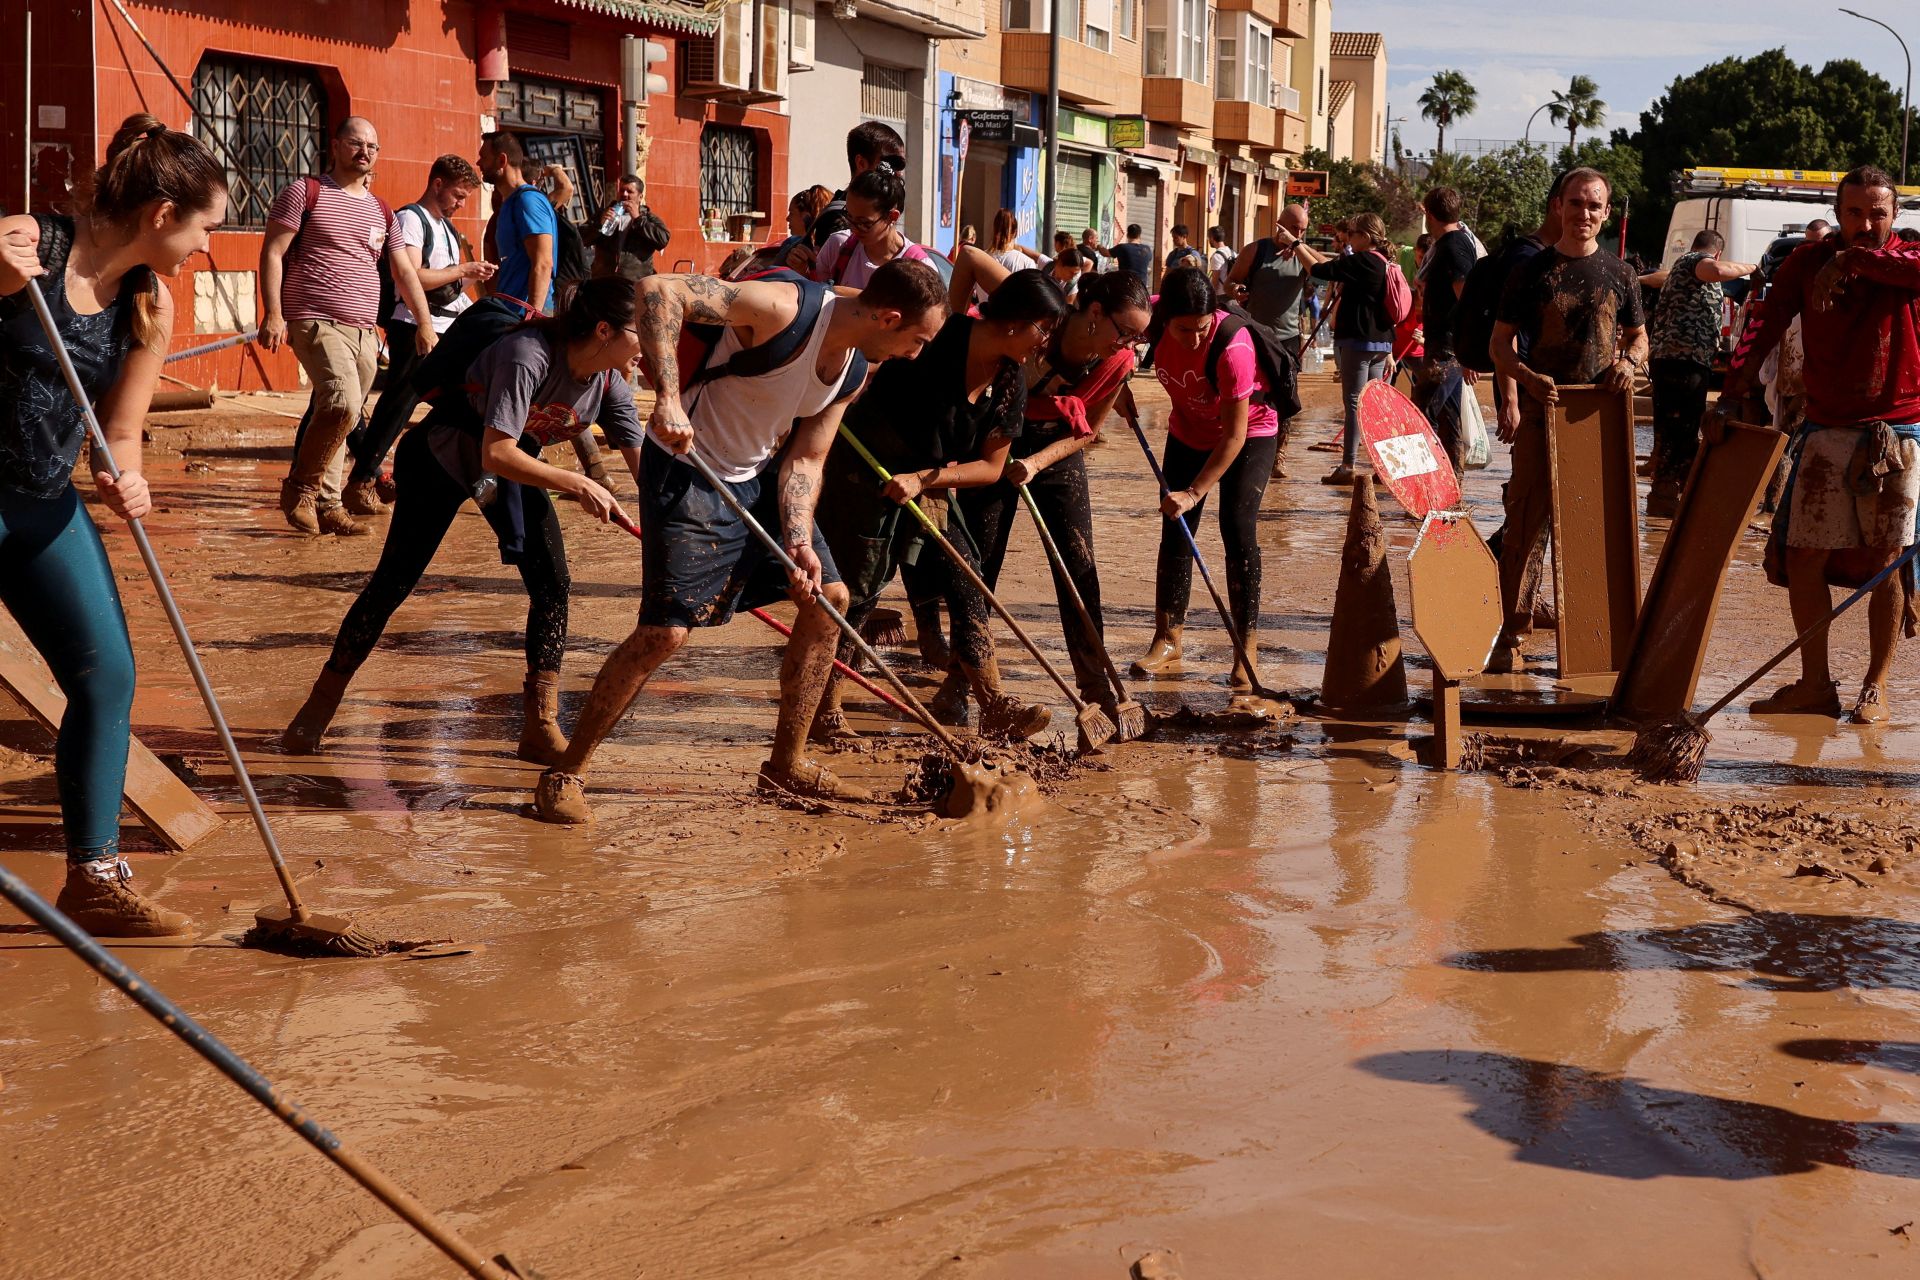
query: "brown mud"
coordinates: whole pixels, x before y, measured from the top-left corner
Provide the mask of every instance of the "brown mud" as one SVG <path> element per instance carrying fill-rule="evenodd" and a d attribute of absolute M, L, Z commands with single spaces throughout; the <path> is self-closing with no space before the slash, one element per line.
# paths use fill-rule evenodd
<path fill-rule="evenodd" d="M 1911 794 L 1920 772 L 1913 663 L 1895 660 L 1887 726 L 1725 713 L 1697 786 L 1647 787 L 1615 768 L 1632 735 L 1585 719 L 1475 724 L 1489 772 L 1441 774 L 1416 763 L 1424 720 L 1290 717 L 1254 730 L 1228 724 L 1230 645 L 1209 610 L 1189 610 L 1184 675 L 1131 684 L 1165 732 L 1073 762 L 1064 736 L 988 758 L 1021 765 L 1045 797 L 1004 822 L 951 822 L 900 795 L 930 740 L 855 689 L 846 709 L 866 740 L 822 759 L 890 802 L 823 811 L 768 802 L 752 785 L 772 734 L 782 641 L 750 617 L 698 635 L 662 669 L 594 760 L 592 825 L 553 828 L 528 816 L 536 767 L 519 763 L 522 588 L 470 510 L 348 694 L 323 753 L 301 758 L 274 749 L 380 543 L 294 537 L 273 501 L 298 403 L 249 397 L 253 409 L 156 420 L 152 531 L 309 904 L 383 938 L 456 938 L 432 960 L 294 960 L 220 945 L 131 952 L 140 971 L 473 1239 L 560 1278 L 927 1277 L 1234 1280 L 1265 1276 L 1900 1277 L 1920 1266 L 1920 871 Z M 72 958 L 0 932 L 0 1277 L 423 1278 L 450 1274 L 430 1249 Z M 276 888 L 125 533 L 107 529 L 142 668 L 134 727 L 230 816 L 215 837 L 173 858 L 130 823 L 125 840 L 143 885 L 213 938 L 238 938 Z M 1312 378 L 1290 477 L 1267 491 L 1261 665 L 1275 688 L 1318 683 L 1347 513 L 1308 448 L 1338 418 L 1332 381 Z M 1109 643 L 1136 654 L 1151 633 L 1155 486 L 1124 435 L 1090 453 Z M 631 629 L 640 559 L 633 539 L 565 509 L 575 600 L 560 719 L 570 729 L 598 664 Z M 0 721 L 0 860 L 49 892 L 61 876 L 49 741 L 17 716 Z M 1700 682 L 1705 703 L 1786 640 L 1784 598 L 1761 580 L 1758 534 L 1742 541 Z M 1003 581 L 1007 604 L 1064 663 L 1048 566 L 1034 539 L 1016 536 Z M 1055 689 L 1001 636 L 1006 687 L 1067 717 Z M 1496 526 L 1505 455 L 1466 483 L 1484 534 Z M 1416 527 L 1388 502 L 1383 512 L 1398 600 Z M 1863 666 L 1864 617 L 1835 627 L 1836 672 Z M 1650 567 L 1667 525 L 1644 521 L 1639 552 Z M 1157 430 L 1165 402 L 1146 379 L 1135 385 Z M 1535 670 L 1551 668 L 1552 635 L 1528 642 Z"/>

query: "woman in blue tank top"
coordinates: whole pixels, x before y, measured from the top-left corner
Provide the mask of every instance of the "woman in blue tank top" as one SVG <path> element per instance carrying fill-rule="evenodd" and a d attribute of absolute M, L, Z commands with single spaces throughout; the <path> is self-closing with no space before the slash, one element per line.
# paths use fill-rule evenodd
<path fill-rule="evenodd" d="M 56 905 L 90 933 L 111 938 L 185 933 L 190 922 L 135 892 L 118 841 L 135 669 L 127 627 L 104 546 L 72 483 L 86 426 L 25 289 L 36 278 L 85 390 L 96 406 L 122 477 L 116 482 L 100 467 L 92 479 L 100 499 L 117 518 L 138 519 L 151 508 L 141 457 L 142 429 L 173 325 L 173 304 L 156 276 L 174 274 L 189 256 L 204 249 L 226 210 L 225 172 L 203 144 L 143 113 L 125 120 L 109 145 L 106 161 L 75 193 L 75 216 L 27 215 L 0 218 L 0 600 L 46 661 L 68 702 L 58 733 L 54 764 L 70 865 Z"/>

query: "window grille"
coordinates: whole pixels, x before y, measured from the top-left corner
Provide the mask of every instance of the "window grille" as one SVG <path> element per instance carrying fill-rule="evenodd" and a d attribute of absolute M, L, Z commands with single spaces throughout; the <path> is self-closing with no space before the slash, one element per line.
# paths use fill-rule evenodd
<path fill-rule="evenodd" d="M 860 107 L 863 117 L 891 122 L 903 122 L 910 118 L 911 97 L 908 72 L 902 69 L 866 61 L 861 84 Z"/>
<path fill-rule="evenodd" d="M 757 199 L 758 163 L 758 135 L 752 129 L 708 123 L 701 131 L 700 197 L 702 215 L 715 208 L 723 219 L 730 215 L 756 212 L 761 209 Z"/>
<path fill-rule="evenodd" d="M 194 111 L 192 129 L 225 164 L 230 191 L 226 226 L 263 229 L 274 196 L 291 181 L 327 170 L 327 106 L 325 93 L 315 71 L 300 65 L 211 55 L 203 59 L 193 74 Z"/>

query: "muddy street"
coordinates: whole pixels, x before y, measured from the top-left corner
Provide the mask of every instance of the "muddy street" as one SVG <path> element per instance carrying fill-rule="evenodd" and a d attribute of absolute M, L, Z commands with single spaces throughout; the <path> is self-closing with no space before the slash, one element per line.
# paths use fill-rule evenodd
<path fill-rule="evenodd" d="M 298 402 L 249 396 L 213 414 L 155 419 L 152 531 L 305 896 L 380 937 L 457 943 L 377 960 L 290 960 L 233 945 L 276 886 L 127 534 L 102 519 L 142 668 L 133 730 L 222 810 L 225 827 L 184 855 L 168 855 L 129 817 L 124 841 L 144 883 L 195 920 L 199 944 L 118 953 L 489 1253 L 507 1249 L 553 1279 L 821 1276 L 1118 1279 L 1155 1250 L 1186 1280 L 1274 1276 L 1895 1277 L 1920 1266 L 1920 860 L 1912 788 L 1920 768 L 1914 660 L 1895 659 L 1888 725 L 1724 713 L 1697 786 L 1645 787 L 1615 767 L 1632 734 L 1584 720 L 1498 727 L 1483 771 L 1443 774 L 1417 763 L 1425 717 L 1341 723 L 1307 714 L 1260 729 L 1181 724 L 1043 777 L 1047 796 L 1010 823 L 940 821 L 924 805 L 810 813 L 754 794 L 773 723 L 780 638 L 751 617 L 693 636 L 595 759 L 593 824 L 561 829 L 528 816 L 537 767 L 517 762 L 524 592 L 471 506 L 353 686 L 319 755 L 276 749 L 382 541 L 290 535 L 275 506 Z M 452 1266 L 72 957 L 0 907 L 0 1277 L 406 1278 L 453 1275 Z M 1347 521 L 1347 490 L 1320 485 L 1339 411 L 1329 377 L 1303 380 L 1308 407 L 1262 510 L 1261 674 L 1274 688 L 1317 689 Z M 1122 671 L 1149 641 L 1158 525 L 1152 474 L 1123 426 L 1088 454 L 1109 639 Z M 565 507 L 575 603 L 561 698 L 564 727 L 637 607 L 638 542 Z M 0 727 L 1 862 L 50 897 L 62 871 L 49 738 L 8 703 Z M 1764 584 L 1757 530 L 1737 553 L 1695 705 L 1715 699 L 1788 639 L 1784 593 Z M 1232 645 L 1196 581 L 1185 676 L 1131 684 L 1157 712 L 1224 710 Z M 866 740 L 829 757 L 836 773 L 895 792 L 926 737 L 852 688 L 845 707 Z M 1045 552 L 1022 516 L 1000 581 L 1010 607 L 1066 668 Z M 1381 493 L 1413 690 L 1429 687 L 1403 572 L 1418 527 Z M 1006 682 L 1072 732 L 1073 712 L 996 620 Z M 1497 528 L 1506 450 L 1466 485 L 1481 533 Z M 1856 678 L 1867 649 L 1864 610 L 1834 628 L 1835 672 Z M 1164 434 L 1165 396 L 1145 377 L 1133 383 L 1156 441 Z M 1643 583 L 1668 524 L 1642 522 Z M 923 699 L 937 679 L 893 649 Z M 1211 507 L 1200 546 L 1221 554 Z"/>

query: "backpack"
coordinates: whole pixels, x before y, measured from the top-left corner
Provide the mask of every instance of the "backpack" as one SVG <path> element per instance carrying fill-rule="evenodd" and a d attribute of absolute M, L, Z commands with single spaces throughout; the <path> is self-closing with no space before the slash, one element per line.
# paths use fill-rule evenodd
<path fill-rule="evenodd" d="M 375 264 L 379 287 L 379 300 L 377 304 L 376 321 L 384 330 L 390 323 L 397 296 L 388 263 L 388 246 L 375 255 Z M 316 207 L 321 187 L 320 178 L 309 175 L 299 179 L 302 189 L 301 224 L 287 250 L 287 255 L 291 256 L 304 230 L 305 221 Z M 372 196 L 384 217 L 383 227 L 390 228 L 395 222 L 394 212 L 378 195 Z"/>
<path fill-rule="evenodd" d="M 487 347 L 537 314 L 519 300 L 492 294 L 461 313 L 441 336 L 432 350 L 415 365 L 409 376 L 409 388 L 438 413 L 445 411 L 457 417 L 471 409 L 463 394 L 468 388 L 468 374 L 472 365 Z"/>
<path fill-rule="evenodd" d="M 1281 419 L 1291 418 L 1302 410 L 1297 392 L 1296 361 L 1272 328 L 1258 321 L 1237 302 L 1227 302 L 1221 307 L 1229 317 L 1216 325 L 1205 361 L 1204 370 L 1209 384 L 1218 396 L 1218 364 L 1227 345 L 1243 330 L 1250 334 L 1258 368 L 1267 386 L 1266 392 L 1255 391 L 1252 402 L 1270 405 Z"/>
<path fill-rule="evenodd" d="M 1484 374 L 1496 371 L 1490 351 L 1500 300 L 1511 273 L 1534 254 L 1521 255 L 1520 249 L 1531 245 L 1531 241 L 1517 241 L 1505 246 L 1499 253 L 1478 259 L 1466 277 L 1453 312 L 1453 343 L 1456 357 L 1463 366 Z"/>
<path fill-rule="evenodd" d="M 554 281 L 557 286 L 587 279 L 591 274 L 583 240 L 577 227 L 568 219 L 556 211 L 555 255 Z"/>
<path fill-rule="evenodd" d="M 1400 264 L 1379 253 L 1385 266 L 1385 304 L 1391 323 L 1396 326 L 1407 320 L 1412 312 L 1412 291 Z"/>
<path fill-rule="evenodd" d="M 727 330 L 727 325 L 684 323 L 676 349 L 676 362 L 680 370 L 680 391 L 683 396 L 704 384 L 724 377 L 756 377 L 786 366 L 805 346 L 832 286 L 811 281 L 786 268 L 776 268 L 741 278 L 794 284 L 800 291 L 800 306 L 795 320 L 772 338 L 753 347 L 741 348 L 719 364 L 711 363 L 712 354 Z M 867 373 L 866 358 L 856 348 L 835 401 L 848 398 L 864 384 Z M 650 385 L 659 386 L 657 373 L 643 360 L 643 371 Z"/>
<path fill-rule="evenodd" d="M 434 315 L 444 316 L 449 313 L 445 309 L 466 292 L 464 280 L 456 279 L 444 285 L 429 289 L 422 285 L 423 293 L 429 309 Z M 432 239 L 435 221 L 418 201 L 402 207 L 399 213 L 414 212 L 421 220 L 424 239 Z M 453 262 L 457 265 L 460 260 L 459 241 L 452 231 L 442 223 L 443 235 L 451 244 Z M 429 263 L 431 244 L 423 244 L 421 258 L 423 270 Z"/>

